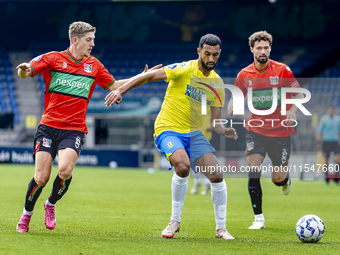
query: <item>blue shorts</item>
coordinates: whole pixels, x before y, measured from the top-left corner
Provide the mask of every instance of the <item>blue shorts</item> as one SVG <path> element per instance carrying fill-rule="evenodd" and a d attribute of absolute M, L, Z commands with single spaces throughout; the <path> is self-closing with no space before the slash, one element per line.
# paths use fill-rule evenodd
<path fill-rule="evenodd" d="M 169 157 L 178 149 L 181 148 L 185 149 L 189 157 L 190 161 L 191 168 L 195 171 L 195 166 L 194 161 L 204 155 L 208 153 L 212 152 L 216 155 L 215 149 L 211 145 L 207 139 L 204 136 L 200 130 L 188 133 L 180 133 L 172 131 L 165 131 L 155 138 L 155 144 L 157 148 L 167 159 L 170 163 Z M 171 167 L 169 170 L 172 168 L 172 164 Z"/>

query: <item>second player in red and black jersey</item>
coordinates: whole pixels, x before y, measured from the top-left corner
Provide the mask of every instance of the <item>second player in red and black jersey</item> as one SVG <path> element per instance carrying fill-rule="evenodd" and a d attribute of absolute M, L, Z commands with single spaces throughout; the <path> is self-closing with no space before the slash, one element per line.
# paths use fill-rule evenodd
<path fill-rule="evenodd" d="M 240 71 L 236 80 L 235 85 L 242 90 L 245 97 L 249 88 L 252 88 L 252 104 L 255 110 L 266 110 L 271 109 L 273 102 L 273 88 L 277 88 L 277 107 L 273 113 L 267 115 L 251 114 L 245 122 L 245 127 L 248 131 L 246 137 L 246 156 L 249 172 L 249 177 L 248 188 L 255 217 L 255 220 L 249 229 L 260 229 L 265 227 L 265 222 L 262 210 L 262 191 L 260 183 L 261 171 L 261 166 L 266 155 L 271 159 L 274 171 L 270 174 L 275 185 L 280 186 L 283 194 L 287 195 L 291 189 L 291 181 L 286 167 L 289 159 L 291 146 L 290 141 L 290 135 L 295 133 L 294 129 L 289 125 L 296 124 L 296 115 L 297 107 L 294 105 L 287 105 L 287 110 L 286 115 L 281 115 L 281 89 L 284 87 L 299 88 L 300 86 L 289 67 L 282 63 L 269 59 L 272 42 L 272 36 L 264 30 L 253 34 L 249 38 L 249 45 L 254 57 L 254 62 Z M 231 99 L 228 105 L 228 111 L 229 115 L 233 116 L 233 99 Z M 287 97 L 304 98 L 300 92 L 295 94 L 288 94 Z"/>
<path fill-rule="evenodd" d="M 285 122 L 287 116 L 281 114 L 281 87 L 291 87 L 296 88 L 300 87 L 291 70 L 288 66 L 282 63 L 269 59 L 263 70 L 259 70 L 256 66 L 255 62 L 240 71 L 234 84 L 243 91 L 244 96 L 247 96 L 248 89 L 252 87 L 252 103 L 254 108 L 258 110 L 266 110 L 271 108 L 273 104 L 273 88 L 277 88 L 277 107 L 273 113 L 268 115 L 259 115 L 252 113 L 247 119 L 245 126 L 248 131 L 271 137 L 281 137 L 288 136 L 295 133 L 294 129 Z M 288 105 L 287 110 L 290 110 L 291 105 Z M 290 98 L 290 94 L 287 94 L 286 98 Z M 295 96 L 296 94 L 291 95 Z"/>

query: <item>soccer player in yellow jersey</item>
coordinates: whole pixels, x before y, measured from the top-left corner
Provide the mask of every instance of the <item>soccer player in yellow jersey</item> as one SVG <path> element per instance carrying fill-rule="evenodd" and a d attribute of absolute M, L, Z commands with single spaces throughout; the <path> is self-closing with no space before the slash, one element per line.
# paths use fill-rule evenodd
<path fill-rule="evenodd" d="M 130 89 L 146 82 L 164 80 L 169 83 L 161 110 L 155 122 L 155 143 L 158 149 L 169 161 L 175 170 L 172 180 L 172 212 L 170 223 L 162 232 L 163 237 L 171 238 L 180 230 L 181 213 L 188 186 L 188 177 L 191 165 L 194 170 L 201 169 L 211 182 L 212 200 L 214 205 L 216 225 L 216 237 L 228 240 L 233 238 L 225 228 L 227 193 L 225 183 L 213 148 L 200 130 L 205 116 L 201 114 L 201 99 L 205 97 L 211 111 L 211 120 L 221 119 L 221 110 L 224 105 L 225 93 L 224 89 L 216 88 L 216 84 L 223 84 L 221 78 L 213 71 L 220 55 L 221 49 L 221 41 L 216 35 L 208 34 L 200 39 L 198 51 L 198 60 L 194 60 L 175 64 L 137 76 L 106 97 L 106 105 L 109 106 L 122 101 L 122 96 Z M 237 139 L 236 131 L 232 128 L 226 128 L 222 125 L 215 125 L 214 131 L 229 138 Z M 205 171 L 208 167 L 217 171 Z"/>

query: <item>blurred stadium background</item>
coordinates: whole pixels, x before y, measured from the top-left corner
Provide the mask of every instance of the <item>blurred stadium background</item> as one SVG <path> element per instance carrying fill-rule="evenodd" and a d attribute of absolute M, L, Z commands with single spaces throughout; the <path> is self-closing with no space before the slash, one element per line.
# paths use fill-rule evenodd
<path fill-rule="evenodd" d="M 238 72 L 253 61 L 247 38 L 255 31 L 266 30 L 274 36 L 271 58 L 284 63 L 290 67 L 302 86 L 311 92 L 312 98 L 305 106 L 314 116 L 304 116 L 299 110 L 297 132 L 292 138 L 292 154 L 290 163 L 298 165 L 307 163 L 315 165 L 317 152 L 315 134 L 318 121 L 328 105 L 334 105 L 338 115 L 340 106 L 340 44 L 337 37 L 340 20 L 338 12 L 340 4 L 337 0 L 318 1 L 314 0 L 304 1 L 280 0 L 271 3 L 266 0 L 256 1 L 173 1 L 169 2 L 151 1 L 62 1 L 17 1 L 0 1 L 0 21 L 3 25 L 0 52 L 0 163 L 33 163 L 31 155 L 35 131 L 42 115 L 44 104 L 44 82 L 41 76 L 24 80 L 17 77 L 16 66 L 22 62 L 28 62 L 34 57 L 50 51 L 63 51 L 69 46 L 68 27 L 73 21 L 86 21 L 97 27 L 96 44 L 92 54 L 101 61 L 117 80 L 130 77 L 141 72 L 147 63 L 150 67 L 160 63 L 165 65 L 197 58 L 196 48 L 200 37 L 207 33 L 214 33 L 222 39 L 222 53 L 216 68 L 217 73 L 228 82 L 233 82 Z M 161 105 L 167 85 L 164 81 L 141 86 L 127 93 L 124 97 L 122 103 L 111 108 L 105 108 L 104 99 L 108 92 L 97 86 L 88 107 L 87 124 L 89 129 L 78 165 L 122 167 L 144 167 L 167 168 L 168 166 L 156 151 L 153 140 L 153 124 Z M 235 126 L 240 136 L 238 141 L 231 141 L 214 134 L 211 142 L 217 151 L 222 164 L 244 165 L 245 131 L 242 127 Z M 228 93 L 226 101 L 231 97 Z"/>

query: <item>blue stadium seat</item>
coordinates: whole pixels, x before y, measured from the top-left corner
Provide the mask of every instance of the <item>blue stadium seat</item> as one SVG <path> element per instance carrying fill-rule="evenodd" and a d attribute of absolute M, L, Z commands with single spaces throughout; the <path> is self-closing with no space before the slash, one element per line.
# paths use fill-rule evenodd
<path fill-rule="evenodd" d="M 6 113 L 10 111 L 9 110 L 7 104 L 5 100 L 3 100 L 3 102 L 2 100 L 0 105 L 1 107 L 1 111 Z"/>
<path fill-rule="evenodd" d="M 14 111 L 14 123 L 19 124 L 21 123 L 19 122 L 21 122 L 19 113 L 15 113 Z"/>
<path fill-rule="evenodd" d="M 5 75 L 7 76 L 11 76 L 12 74 L 11 68 L 9 67 L 5 67 Z"/>
<path fill-rule="evenodd" d="M 17 105 L 13 105 L 12 108 L 12 112 L 15 114 L 19 114 L 19 109 Z"/>

